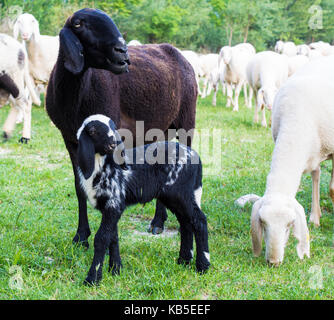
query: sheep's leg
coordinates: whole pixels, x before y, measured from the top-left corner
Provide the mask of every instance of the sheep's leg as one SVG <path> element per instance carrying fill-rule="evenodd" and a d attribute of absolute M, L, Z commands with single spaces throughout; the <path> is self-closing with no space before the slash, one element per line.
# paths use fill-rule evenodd
<path fill-rule="evenodd" d="M 214 93 L 212 101 L 212 105 L 215 106 L 216 106 L 217 96 L 217 92 L 219 88 L 219 84 L 218 83 L 213 87 L 214 89 Z"/>
<path fill-rule="evenodd" d="M 309 221 L 314 223 L 315 226 L 319 226 L 320 224 L 321 211 L 320 204 L 320 175 L 321 171 L 319 166 L 317 169 L 311 172 L 312 180 L 312 207 Z"/>
<path fill-rule="evenodd" d="M 254 122 L 257 123 L 258 123 L 259 120 L 258 117 L 259 110 L 263 111 L 262 112 L 262 126 L 263 124 L 263 116 L 265 121 L 265 115 L 264 104 L 263 95 L 262 91 L 259 90 L 256 96 L 255 113 L 254 118 Z"/>
<path fill-rule="evenodd" d="M 23 131 L 22 136 L 20 140 L 21 143 L 27 143 L 31 138 L 31 115 L 32 103 L 28 101 L 27 100 L 25 104 L 24 102 L 23 113 L 23 117 L 24 121 L 23 126 Z"/>
<path fill-rule="evenodd" d="M 20 111 L 19 110 L 17 107 L 11 104 L 11 106 L 9 114 L 4 124 L 3 129 L 3 135 L 4 139 L 8 139 L 11 135 L 14 129 L 16 124 L 16 120 L 18 116 Z"/>
<path fill-rule="evenodd" d="M 85 193 L 82 188 L 78 174 L 77 148 L 77 146 L 64 139 L 65 144 L 70 156 L 75 179 L 75 188 L 78 201 L 78 207 L 79 211 L 78 220 L 78 226 L 76 234 L 73 239 L 73 242 L 82 244 L 84 247 L 88 248 L 89 246 L 88 239 L 91 233 L 88 220 L 87 209 L 87 198 Z"/>
<path fill-rule="evenodd" d="M 205 77 L 204 82 L 202 93 L 201 98 L 205 98 L 207 94 L 207 91 L 208 79 L 209 78 Z"/>
<path fill-rule="evenodd" d="M 115 211 L 103 210 L 101 224 L 95 236 L 94 241 L 94 255 L 93 259 L 92 264 L 89 271 L 84 283 L 89 285 L 93 284 L 97 284 L 101 281 L 102 277 L 102 272 L 103 266 L 106 250 L 110 245 L 113 240 L 112 248 L 116 247 L 114 241 L 118 242 L 117 227 L 117 223 L 120 217 L 120 213 Z"/>
<path fill-rule="evenodd" d="M 213 85 L 211 81 L 208 81 L 207 91 L 206 96 L 209 96 L 210 95 L 213 88 Z"/>
<path fill-rule="evenodd" d="M 230 107 L 233 102 L 233 92 L 231 84 L 227 83 L 226 86 L 227 90 L 226 88 L 227 92 L 227 102 L 226 107 Z"/>
<path fill-rule="evenodd" d="M 239 110 L 239 106 L 238 101 L 239 101 L 239 97 L 242 87 L 242 83 L 239 82 L 236 86 L 235 89 L 235 99 L 233 111 L 237 111 Z"/>
<path fill-rule="evenodd" d="M 261 109 L 262 115 L 261 125 L 264 127 L 267 127 L 267 124 L 265 112 L 265 108 L 266 107 L 262 106 L 262 111 Z"/>
<path fill-rule="evenodd" d="M 253 92 L 254 94 L 252 87 L 249 86 L 249 94 L 248 103 L 247 107 L 250 109 L 252 108 L 252 104 Z"/>
<path fill-rule="evenodd" d="M 198 92 L 199 95 L 202 95 L 202 92 L 200 86 L 200 79 L 196 74 L 196 80 Z"/>
<path fill-rule="evenodd" d="M 332 169 L 330 185 L 330 197 L 333 205 L 334 207 L 334 154 L 330 157 L 332 157 Z"/>
<path fill-rule="evenodd" d="M 243 89 L 244 95 L 245 104 L 247 107 L 249 103 L 248 98 L 247 88 L 247 84 L 245 81 L 243 85 Z"/>

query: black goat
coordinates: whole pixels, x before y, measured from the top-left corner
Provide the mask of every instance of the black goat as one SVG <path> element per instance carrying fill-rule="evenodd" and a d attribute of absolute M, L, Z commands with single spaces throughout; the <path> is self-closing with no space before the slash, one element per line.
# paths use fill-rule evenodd
<path fill-rule="evenodd" d="M 46 98 L 46 109 L 51 119 L 61 132 L 67 149 L 71 158 L 75 179 L 75 184 L 79 210 L 79 222 L 77 232 L 73 241 L 82 243 L 87 247 L 90 231 L 87 214 L 87 198 L 80 185 L 77 170 L 78 164 L 77 153 L 78 143 L 76 137 L 76 133 L 84 119 L 93 114 L 103 114 L 113 119 L 118 127 L 128 129 L 132 132 L 133 137 L 137 138 L 136 121 L 143 121 L 145 126 L 143 135 L 152 128 L 160 129 L 167 136 L 169 129 L 183 129 L 188 132 L 195 127 L 195 116 L 197 93 L 197 88 L 194 71 L 191 66 L 177 49 L 168 44 L 143 46 L 129 49 L 129 53 L 124 40 L 112 20 L 102 11 L 90 9 L 83 9 L 75 13 L 68 19 L 60 33 L 60 44 L 58 60 L 50 77 Z M 153 233 L 162 231 L 164 222 L 167 218 L 166 209 L 158 200 L 155 217 L 151 222 Z M 144 144 L 153 141 L 143 139 Z M 187 144 L 191 144 L 192 135 Z M 129 55 L 132 60 L 129 66 Z M 180 136 L 182 142 L 186 140 Z"/>
<path fill-rule="evenodd" d="M 173 142 L 159 142 L 132 149 L 127 149 L 125 154 L 124 147 L 113 121 L 108 117 L 101 115 L 94 115 L 87 118 L 79 129 L 77 135 L 79 143 L 78 154 L 80 182 L 91 204 L 102 213 L 102 219 L 100 227 L 95 236 L 94 243 L 94 258 L 85 283 L 89 284 L 98 283 L 102 278 L 102 268 L 106 249 L 109 248 L 109 270 L 114 274 L 119 273 L 121 266 L 121 260 L 119 252 L 117 225 L 118 221 L 126 207 L 139 203 L 145 203 L 157 198 L 175 214 L 180 224 L 181 244 L 178 263 L 189 263 L 193 256 L 193 234 L 195 237 L 197 254 L 196 259 L 196 267 L 199 272 L 203 272 L 207 270 L 210 264 L 209 260 L 208 239 L 206 218 L 200 208 L 202 189 L 202 166 L 198 154 L 186 146 Z"/>

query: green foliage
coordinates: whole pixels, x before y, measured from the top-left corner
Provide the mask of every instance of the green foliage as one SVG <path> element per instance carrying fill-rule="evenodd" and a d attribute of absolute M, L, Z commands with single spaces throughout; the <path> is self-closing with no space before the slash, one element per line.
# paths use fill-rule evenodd
<path fill-rule="evenodd" d="M 0 0 L 0 20 L 7 22 L 6 18 L 15 19 L 15 6 L 21 7 L 23 11 L 32 13 L 39 21 L 42 34 L 58 34 L 67 17 L 80 8 L 89 7 L 98 8 L 108 13 L 115 21 L 122 33 L 127 34 L 127 40 L 137 39 L 145 43 L 160 42 L 169 42 L 180 48 L 185 48 L 204 52 L 209 51 L 216 52 L 224 45 L 248 41 L 254 44 L 258 51 L 272 48 L 278 39 L 287 40 L 292 40 L 297 44 L 320 40 L 330 42 L 334 40 L 334 0 L 328 0 L 196 0 L 106 0 L 102 1 L 92 0 Z M 309 26 L 311 21 L 316 20 L 317 16 L 321 18 L 321 28 Z M 0 31 L 11 33 L 10 29 L 0 25 Z M 316 11 L 319 6 L 321 12 Z"/>

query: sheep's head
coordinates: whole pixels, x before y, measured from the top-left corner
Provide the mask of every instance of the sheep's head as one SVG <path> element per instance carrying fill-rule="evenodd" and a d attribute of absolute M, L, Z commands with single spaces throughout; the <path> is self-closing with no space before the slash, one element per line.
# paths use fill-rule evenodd
<path fill-rule="evenodd" d="M 275 52 L 280 53 L 282 53 L 284 46 L 284 42 L 280 40 L 279 39 L 276 43 L 275 48 L 274 47 Z"/>
<path fill-rule="evenodd" d="M 275 87 L 266 86 L 268 87 L 263 87 L 259 89 L 257 99 L 260 104 L 265 106 L 268 110 L 272 110 L 275 98 L 278 91 L 279 90 Z"/>
<path fill-rule="evenodd" d="M 24 13 L 19 16 L 16 21 L 14 25 L 13 32 L 15 40 L 16 38 L 17 40 L 19 36 L 25 41 L 30 41 L 32 37 L 33 35 L 37 41 L 40 35 L 39 27 L 39 23 L 38 22 L 34 16 L 28 13 Z"/>
<path fill-rule="evenodd" d="M 283 262 L 285 247 L 289 237 L 290 230 L 292 227 L 293 234 L 298 241 L 297 248 L 297 254 L 301 260 L 305 254 L 308 258 L 310 254 L 309 239 L 309 232 L 307 226 L 306 219 L 303 207 L 294 199 L 283 195 L 266 195 L 253 204 L 251 219 L 251 229 L 253 248 L 253 252 L 255 256 L 260 256 L 262 248 L 262 237 L 264 238 L 266 247 L 266 259 L 268 263 L 277 266 Z"/>
<path fill-rule="evenodd" d="M 224 46 L 221 50 L 220 52 L 220 56 L 224 63 L 227 65 L 231 62 L 232 56 L 232 47 L 228 46 Z"/>
<path fill-rule="evenodd" d="M 108 154 L 114 156 L 116 163 L 121 165 L 122 168 L 125 168 L 124 157 L 124 147 L 120 136 L 113 121 L 109 118 L 101 114 L 97 114 L 89 117 L 85 120 L 77 132 L 77 138 L 79 143 L 78 150 L 78 159 L 79 165 L 86 179 L 90 177 L 93 172 L 94 168 L 95 155 L 98 154 L 104 156 Z"/>
<path fill-rule="evenodd" d="M 83 9 L 76 12 L 68 19 L 60 33 L 60 50 L 64 54 L 65 64 L 65 68 L 73 74 L 78 74 L 82 72 L 84 67 L 89 68 L 89 67 L 108 70 L 116 74 L 120 74 L 128 71 L 128 66 L 130 63 L 126 44 L 118 29 L 110 17 L 102 11 L 93 9 Z"/>

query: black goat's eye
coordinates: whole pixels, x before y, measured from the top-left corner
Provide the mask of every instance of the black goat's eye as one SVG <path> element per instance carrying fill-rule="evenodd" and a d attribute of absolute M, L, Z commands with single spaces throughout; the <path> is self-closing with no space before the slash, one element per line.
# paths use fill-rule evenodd
<path fill-rule="evenodd" d="M 75 28 L 80 28 L 81 26 L 81 22 L 82 21 L 78 20 L 76 21 L 75 21 L 73 25 L 74 25 Z"/>

